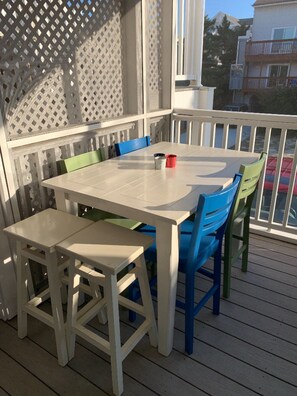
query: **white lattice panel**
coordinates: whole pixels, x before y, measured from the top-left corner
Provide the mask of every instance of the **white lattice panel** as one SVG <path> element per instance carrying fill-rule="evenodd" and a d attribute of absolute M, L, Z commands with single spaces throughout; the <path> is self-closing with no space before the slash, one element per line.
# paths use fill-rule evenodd
<path fill-rule="evenodd" d="M 148 86 L 149 110 L 155 110 L 162 107 L 161 99 L 162 89 L 162 59 L 163 55 L 162 30 L 163 22 L 162 4 L 163 0 L 148 0 L 147 5 L 147 55 Z"/>
<path fill-rule="evenodd" d="M 0 15 L 0 81 L 1 109 L 6 127 L 7 140 L 18 136 L 24 136 L 33 132 L 44 132 L 54 128 L 64 127 L 68 125 L 110 118 L 123 115 L 124 91 L 125 86 L 123 69 L 124 59 L 122 45 L 121 1 L 115 0 L 67 0 L 32 0 L 10 0 L 1 2 Z"/>

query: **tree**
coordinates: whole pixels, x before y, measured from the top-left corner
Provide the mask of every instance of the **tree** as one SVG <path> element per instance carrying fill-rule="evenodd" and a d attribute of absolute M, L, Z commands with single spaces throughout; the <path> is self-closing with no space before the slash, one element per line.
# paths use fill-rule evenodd
<path fill-rule="evenodd" d="M 216 87 L 214 98 L 214 109 L 220 109 L 224 105 L 232 101 L 232 93 L 229 89 L 229 80 L 231 64 L 236 63 L 236 54 L 238 37 L 245 34 L 247 27 L 242 25 L 233 29 L 230 28 L 230 23 L 225 15 L 220 26 L 215 27 L 215 20 L 210 20 L 206 15 L 204 23 L 204 48 L 203 57 L 202 80 L 203 85 Z"/>
<path fill-rule="evenodd" d="M 297 114 L 297 87 L 289 87 L 287 88 L 280 88 L 270 89 L 262 92 L 256 96 L 256 103 L 259 105 L 252 110 L 254 111 L 263 113 L 282 114 Z"/>

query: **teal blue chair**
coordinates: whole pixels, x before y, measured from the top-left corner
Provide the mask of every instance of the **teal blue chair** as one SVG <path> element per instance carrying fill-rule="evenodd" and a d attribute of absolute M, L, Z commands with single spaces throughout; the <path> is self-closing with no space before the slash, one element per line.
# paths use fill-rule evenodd
<path fill-rule="evenodd" d="M 229 217 L 238 189 L 239 184 L 242 176 L 238 174 L 234 177 L 233 183 L 226 188 L 211 194 L 204 194 L 200 195 L 195 216 L 194 221 L 188 220 L 182 223 L 181 227 L 179 257 L 179 271 L 185 274 L 185 301 L 176 300 L 176 306 L 185 310 L 185 351 L 190 355 L 193 351 L 194 325 L 195 317 L 208 300 L 213 296 L 213 314 L 219 314 L 220 302 L 221 255 L 223 237 Z M 198 272 L 212 280 L 212 284 L 210 288 L 204 295 L 198 303 L 194 301 L 195 289 L 195 274 Z M 156 243 L 145 252 L 146 259 L 150 261 L 156 260 Z M 154 227 L 145 227 L 140 230 L 148 235 L 154 236 L 155 231 Z M 210 257 L 214 257 L 213 264 L 213 270 L 203 268 Z"/>
<path fill-rule="evenodd" d="M 115 148 L 117 156 L 120 156 L 140 149 L 145 147 L 150 146 L 150 139 L 149 135 L 144 137 L 135 139 L 123 142 L 117 143 L 115 144 Z"/>

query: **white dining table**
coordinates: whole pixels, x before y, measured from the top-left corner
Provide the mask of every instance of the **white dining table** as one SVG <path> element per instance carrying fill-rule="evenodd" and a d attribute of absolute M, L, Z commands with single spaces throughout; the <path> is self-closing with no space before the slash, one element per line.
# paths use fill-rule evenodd
<path fill-rule="evenodd" d="M 195 211 L 200 193 L 210 193 L 229 184 L 242 163 L 250 163 L 256 160 L 260 155 L 252 153 L 182 144 L 161 142 L 119 157 L 113 158 L 88 167 L 43 181 L 42 185 L 47 188 L 54 189 L 57 209 L 70 212 L 74 206 L 69 203 L 79 203 L 87 205 L 148 224 L 156 227 L 157 261 L 158 323 L 159 342 L 158 347 L 160 353 L 166 356 L 170 355 L 173 345 L 173 340 L 179 253 L 179 225 Z M 156 170 L 154 163 L 154 153 L 177 154 L 176 167 Z"/>

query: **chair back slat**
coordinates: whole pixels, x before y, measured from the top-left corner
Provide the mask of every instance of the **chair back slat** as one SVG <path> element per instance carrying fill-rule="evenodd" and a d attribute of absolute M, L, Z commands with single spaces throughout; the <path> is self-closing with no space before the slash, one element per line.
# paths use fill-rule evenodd
<path fill-rule="evenodd" d="M 150 139 L 149 135 L 144 137 L 127 141 L 118 143 L 115 144 L 116 154 L 119 156 L 123 155 L 130 152 L 146 147 L 150 145 Z"/>
<path fill-rule="evenodd" d="M 239 173 L 242 174 L 242 177 L 237 196 L 231 216 L 231 219 L 234 219 L 239 208 L 242 209 L 244 206 L 251 205 L 253 198 L 254 194 L 256 191 L 259 180 L 266 160 L 267 154 L 262 152 L 259 160 L 251 164 L 242 164 L 240 167 Z"/>
<path fill-rule="evenodd" d="M 61 174 L 68 173 L 100 162 L 104 159 L 102 157 L 101 150 L 99 149 L 97 150 L 96 150 L 80 154 L 63 160 L 58 161 L 57 165 L 58 167 L 58 173 Z"/>
<path fill-rule="evenodd" d="M 197 256 L 199 252 L 200 243 L 202 238 L 208 235 L 215 235 L 217 239 L 221 242 L 222 240 L 226 225 L 230 212 L 231 208 L 234 203 L 234 199 L 236 195 L 241 178 L 241 174 L 236 174 L 232 183 L 232 184 L 227 187 L 212 194 L 202 194 L 199 199 L 197 207 L 189 250 L 188 259 L 189 266 L 197 260 Z"/>

